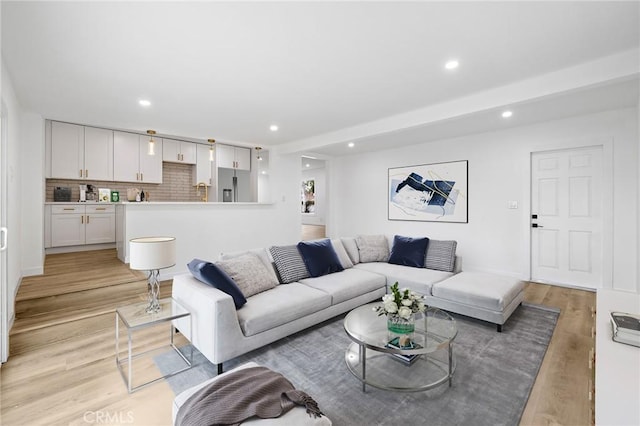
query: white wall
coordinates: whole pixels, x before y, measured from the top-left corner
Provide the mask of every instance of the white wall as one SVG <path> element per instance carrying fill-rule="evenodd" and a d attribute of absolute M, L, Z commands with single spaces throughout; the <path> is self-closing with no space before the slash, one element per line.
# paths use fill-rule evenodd
<path fill-rule="evenodd" d="M 303 224 L 316 225 L 325 225 L 325 221 L 327 205 L 327 198 L 326 194 L 327 190 L 326 175 L 326 171 L 324 168 L 308 170 L 303 170 L 302 173 L 301 181 L 313 179 L 315 180 L 315 214 L 301 214 L 301 219 Z"/>
<path fill-rule="evenodd" d="M 12 323 L 15 312 L 14 306 L 16 293 L 22 277 L 21 264 L 22 242 L 23 238 L 22 233 L 21 180 L 21 127 L 23 112 L 16 96 L 11 78 L 3 62 L 1 70 L 2 74 L 1 91 L 2 101 L 6 107 L 8 144 L 7 149 L 7 173 L 8 177 L 7 188 L 7 227 L 9 231 L 7 255 L 8 292 L 7 297 L 9 306 L 8 317 Z"/>
<path fill-rule="evenodd" d="M 437 239 L 454 239 L 458 241 L 458 252 L 463 258 L 463 269 L 493 271 L 529 279 L 530 187 L 530 154 L 535 151 L 604 143 L 612 161 L 612 206 L 608 206 L 613 223 L 609 224 L 612 234 L 612 250 L 605 253 L 609 260 L 609 273 L 604 275 L 605 285 L 628 291 L 640 292 L 638 281 L 638 185 L 638 111 L 634 108 L 577 117 L 495 132 L 473 135 L 396 149 L 334 159 L 329 164 L 331 197 L 342 202 L 331 204 L 330 213 L 331 237 L 378 233 L 394 233 L 408 235 L 424 235 Z M 469 224 L 395 221 L 387 220 L 387 184 L 388 168 L 457 160 L 469 160 Z M 507 209 L 507 200 L 517 200 L 520 207 L 516 210 Z"/>
<path fill-rule="evenodd" d="M 22 220 L 22 272 L 23 276 L 43 274 L 44 256 L 43 240 L 44 230 L 44 219 L 45 181 L 42 174 L 45 163 L 44 138 L 44 120 L 40 115 L 32 113 L 25 113 L 22 118 L 21 135 L 21 164 Z"/>

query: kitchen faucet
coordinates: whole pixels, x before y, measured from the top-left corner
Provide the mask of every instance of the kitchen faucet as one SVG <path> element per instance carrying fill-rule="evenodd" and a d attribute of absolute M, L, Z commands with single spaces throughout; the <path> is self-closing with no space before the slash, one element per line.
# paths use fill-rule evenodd
<path fill-rule="evenodd" d="M 204 195 L 201 200 L 201 201 L 206 202 L 208 202 L 208 194 L 207 187 L 206 183 L 202 182 L 198 182 L 196 186 L 197 195 L 200 195 L 200 187 L 202 186 L 204 189 Z"/>

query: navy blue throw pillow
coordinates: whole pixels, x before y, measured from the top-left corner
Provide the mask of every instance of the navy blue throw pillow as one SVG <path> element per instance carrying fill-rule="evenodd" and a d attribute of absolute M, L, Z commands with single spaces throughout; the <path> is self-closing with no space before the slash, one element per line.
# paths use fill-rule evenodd
<path fill-rule="evenodd" d="M 317 277 L 332 273 L 339 272 L 344 270 L 334 249 L 329 239 L 299 242 L 297 246 L 309 273 L 310 277 Z"/>
<path fill-rule="evenodd" d="M 238 309 L 246 303 L 246 299 L 241 291 L 232 279 L 221 269 L 213 263 L 198 259 L 193 259 L 187 266 L 194 277 L 200 281 L 220 290 L 229 295 L 233 298 L 236 309 Z"/>
<path fill-rule="evenodd" d="M 413 238 L 396 235 L 394 241 L 390 256 L 388 263 L 421 268 L 425 266 L 425 256 L 429 240 L 427 237 L 419 238 Z"/>

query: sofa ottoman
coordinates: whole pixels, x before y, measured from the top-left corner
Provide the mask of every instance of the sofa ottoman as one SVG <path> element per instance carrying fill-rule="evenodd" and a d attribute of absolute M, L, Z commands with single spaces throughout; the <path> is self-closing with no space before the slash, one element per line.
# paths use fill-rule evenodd
<path fill-rule="evenodd" d="M 251 418 L 241 424 L 246 425 L 258 425 L 262 426 L 277 425 L 288 425 L 292 426 L 296 425 L 323 426 L 327 426 L 333 423 L 324 415 L 318 418 L 311 417 L 306 412 L 305 408 L 301 406 L 296 406 L 278 418 L 271 419 Z M 178 412 L 180 408 L 196 391 L 220 378 L 240 369 L 255 367 L 260 366 L 254 362 L 248 362 L 229 371 L 214 377 L 184 391 L 175 397 L 172 410 L 173 416 L 173 423 L 175 423 Z"/>
<path fill-rule="evenodd" d="M 426 304 L 445 310 L 480 319 L 497 324 L 497 330 L 502 332 L 502 326 L 521 303 L 524 296 L 524 282 L 516 278 L 483 272 L 462 272 L 443 281 L 433 284 L 431 290 L 431 295 L 426 297 Z"/>

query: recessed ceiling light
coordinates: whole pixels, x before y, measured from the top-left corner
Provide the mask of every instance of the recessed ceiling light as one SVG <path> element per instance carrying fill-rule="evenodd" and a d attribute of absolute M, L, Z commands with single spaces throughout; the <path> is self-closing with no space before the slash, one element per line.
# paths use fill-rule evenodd
<path fill-rule="evenodd" d="M 305 167 L 309 168 L 311 166 L 309 165 L 311 164 L 307 163 L 306 162 Z"/>
<path fill-rule="evenodd" d="M 513 115 L 512 111 L 508 110 L 505 110 L 507 111 L 502 112 L 501 116 L 504 118 L 508 118 L 512 116 Z"/>
<path fill-rule="evenodd" d="M 459 64 L 460 63 L 456 60 L 450 60 L 445 63 L 445 68 L 448 70 L 452 70 L 458 68 Z"/>
<path fill-rule="evenodd" d="M 350 142 L 348 145 L 349 148 L 352 148 L 356 145 L 352 142 Z"/>
<path fill-rule="evenodd" d="M 271 125 L 270 128 L 270 130 L 274 132 L 278 130 L 278 126 L 276 125 Z"/>
<path fill-rule="evenodd" d="M 138 101 L 141 106 L 147 107 L 151 105 L 151 102 L 149 100 L 142 99 Z"/>
<path fill-rule="evenodd" d="M 268 173 L 264 170 L 260 172 L 262 173 L 261 174 L 265 175 Z"/>

